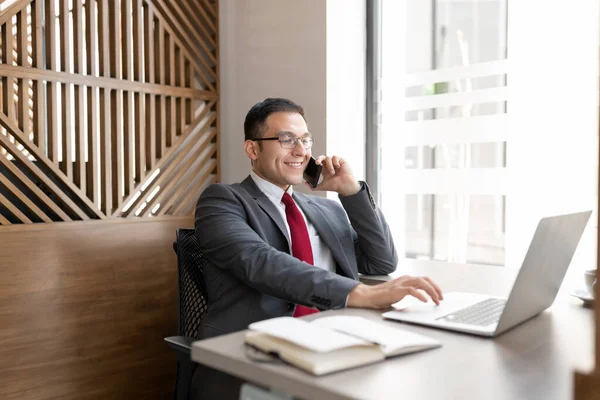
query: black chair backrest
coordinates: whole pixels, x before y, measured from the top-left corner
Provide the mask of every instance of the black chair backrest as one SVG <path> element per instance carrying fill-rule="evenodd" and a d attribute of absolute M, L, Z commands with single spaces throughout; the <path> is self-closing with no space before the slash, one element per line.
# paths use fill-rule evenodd
<path fill-rule="evenodd" d="M 196 339 L 199 337 L 199 329 L 202 319 L 208 309 L 208 304 L 203 269 L 203 258 L 194 229 L 185 229 L 181 228 L 176 230 L 176 240 L 173 245 L 175 251 L 177 255 L 178 273 L 178 335 Z"/>

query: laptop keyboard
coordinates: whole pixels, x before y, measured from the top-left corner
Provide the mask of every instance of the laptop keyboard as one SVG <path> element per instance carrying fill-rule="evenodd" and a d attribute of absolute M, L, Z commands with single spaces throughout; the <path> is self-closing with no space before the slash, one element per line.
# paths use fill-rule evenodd
<path fill-rule="evenodd" d="M 498 322 L 498 321 L 506 303 L 506 300 L 494 298 L 489 298 L 465 308 L 436 319 L 455 323 L 459 323 L 482 326 L 486 326 Z"/>

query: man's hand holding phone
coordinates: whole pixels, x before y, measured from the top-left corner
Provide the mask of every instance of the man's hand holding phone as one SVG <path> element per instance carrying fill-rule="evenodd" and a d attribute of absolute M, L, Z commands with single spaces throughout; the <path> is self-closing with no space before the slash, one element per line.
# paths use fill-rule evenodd
<path fill-rule="evenodd" d="M 319 183 L 318 181 L 310 178 L 315 176 L 310 174 L 308 180 L 305 172 L 305 178 L 309 187 L 313 190 L 335 191 L 342 196 L 347 196 L 355 194 L 360 190 L 360 185 L 354 177 L 353 173 L 348 163 L 340 157 L 336 156 L 329 157 L 322 155 L 314 159 L 314 164 L 321 167 L 320 174 L 323 180 Z M 309 166 L 306 171 L 315 171 Z M 316 187 L 311 185 L 316 182 L 318 183 Z M 309 164 L 313 161 L 311 160 Z"/>

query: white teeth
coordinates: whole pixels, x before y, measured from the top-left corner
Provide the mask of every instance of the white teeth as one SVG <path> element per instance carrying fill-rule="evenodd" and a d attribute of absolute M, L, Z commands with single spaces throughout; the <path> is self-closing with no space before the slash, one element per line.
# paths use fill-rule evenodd
<path fill-rule="evenodd" d="M 288 165 L 294 167 L 299 167 L 303 164 L 301 163 L 285 163 Z"/>

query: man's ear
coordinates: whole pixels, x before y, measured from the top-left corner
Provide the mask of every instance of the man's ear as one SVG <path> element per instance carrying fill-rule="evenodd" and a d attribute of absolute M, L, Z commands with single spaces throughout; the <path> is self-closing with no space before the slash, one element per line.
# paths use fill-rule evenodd
<path fill-rule="evenodd" d="M 247 156 L 252 160 L 256 160 L 258 157 L 258 147 L 256 142 L 250 140 L 246 140 L 244 145 Z"/>

